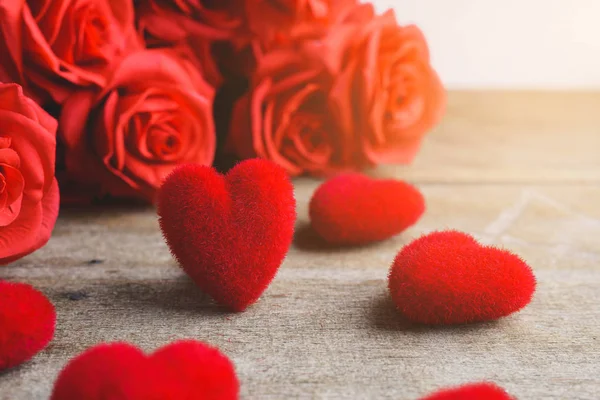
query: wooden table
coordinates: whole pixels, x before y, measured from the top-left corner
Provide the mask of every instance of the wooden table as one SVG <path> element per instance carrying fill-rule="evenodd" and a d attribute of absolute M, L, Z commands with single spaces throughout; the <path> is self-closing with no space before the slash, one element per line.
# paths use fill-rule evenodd
<path fill-rule="evenodd" d="M 447 116 L 442 126 L 428 137 L 416 162 L 411 167 L 383 167 L 374 172 L 379 176 L 392 176 L 415 182 L 427 196 L 428 212 L 417 225 L 396 238 L 371 246 L 342 250 L 324 248 L 308 229 L 307 202 L 319 182 L 308 178 L 296 180 L 299 219 L 295 242 L 275 281 L 257 304 L 243 314 L 228 314 L 199 292 L 177 268 L 163 242 L 153 209 L 102 209 L 63 211 L 50 244 L 46 248 L 0 271 L 0 278 L 27 281 L 42 289 L 55 302 L 59 316 L 56 336 L 49 348 L 25 365 L 0 375 L 0 399 L 47 399 L 55 376 L 68 359 L 97 342 L 130 341 L 149 351 L 176 339 L 195 338 L 217 345 L 235 361 L 244 399 L 331 398 L 415 399 L 440 387 L 481 380 L 493 380 L 520 399 L 600 399 L 600 135 L 600 93 L 547 93 L 451 92 Z M 501 245 L 523 256 L 535 270 L 539 283 L 533 303 L 521 312 L 497 322 L 449 328 L 424 328 L 402 322 L 386 293 L 386 274 L 395 254 L 407 242 L 425 232 L 450 227 L 470 232 L 486 243 Z"/>

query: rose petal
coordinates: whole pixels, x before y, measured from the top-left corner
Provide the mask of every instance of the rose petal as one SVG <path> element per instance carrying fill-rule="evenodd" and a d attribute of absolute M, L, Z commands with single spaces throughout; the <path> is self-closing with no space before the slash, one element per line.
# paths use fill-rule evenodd
<path fill-rule="evenodd" d="M 23 100 L 24 98 L 21 86 L 13 83 L 8 83 L 6 84 L 0 84 L 0 109 L 19 113 L 35 121 L 36 116 Z"/>
<path fill-rule="evenodd" d="M 0 250 L 0 265 L 10 263 L 26 256 L 43 247 L 49 240 L 57 220 L 60 200 L 60 196 L 57 182 L 54 180 L 50 186 L 50 189 L 40 204 L 36 205 L 34 212 L 37 213 L 40 209 L 42 214 L 40 225 L 36 224 L 39 220 L 37 218 L 30 226 L 37 226 L 37 233 L 30 229 L 28 239 L 31 246 L 20 250 L 16 247 L 12 248 L 8 253 L 12 252 L 13 256 L 3 257 Z M 0 248 L 2 248 L 3 238 L 5 233 L 4 228 L 0 228 Z M 17 223 L 15 221 L 11 226 Z"/>
<path fill-rule="evenodd" d="M 287 170 L 290 175 L 294 176 L 302 173 L 302 169 L 288 160 L 288 159 L 281 154 L 278 147 L 273 144 L 274 128 L 273 124 L 274 116 L 274 106 L 271 102 L 266 108 L 264 114 L 257 116 L 262 119 L 262 122 L 264 128 L 263 132 L 258 132 L 259 136 L 255 139 L 255 143 L 260 140 L 261 146 L 264 144 L 264 155 L 263 157 L 273 161 Z M 259 154 L 261 153 L 257 150 Z"/>
<path fill-rule="evenodd" d="M 132 54 L 122 62 L 112 79 L 111 87 L 117 87 L 123 85 L 129 87 L 142 86 L 147 88 L 155 81 L 164 83 L 169 82 L 191 88 L 197 88 L 200 86 L 209 93 L 213 91 L 204 83 L 203 85 L 201 78 L 193 79 L 190 70 L 186 68 L 175 58 L 162 51 L 155 51 L 149 50 Z"/>
<path fill-rule="evenodd" d="M 364 121 L 361 120 L 362 113 L 356 113 L 352 103 L 354 86 L 353 82 L 356 72 L 357 60 L 350 62 L 344 70 L 340 72 L 336 80 L 336 83 L 329 94 L 329 99 L 331 112 L 335 117 L 336 122 L 338 123 L 340 134 L 345 136 L 340 141 L 346 146 L 351 148 L 349 151 L 343 152 L 340 161 L 342 165 L 350 165 L 355 164 L 360 165 L 364 164 L 363 157 L 352 157 L 357 153 L 361 144 L 357 132 L 363 132 Z"/>
<path fill-rule="evenodd" d="M 22 99 L 27 105 L 30 110 L 32 110 L 32 113 L 35 112 L 35 118 L 32 118 L 54 136 L 56 134 L 58 127 L 58 123 L 56 119 L 46 112 L 35 102 L 30 98 L 21 93 Z M 54 159 L 54 155 L 51 155 L 53 159 Z"/>
<path fill-rule="evenodd" d="M 178 163 L 192 163 L 206 165 L 211 165 L 214 157 L 216 143 L 212 118 L 211 105 L 207 99 L 190 93 L 185 93 L 178 90 L 174 90 L 169 93 L 170 101 L 179 105 L 179 111 L 171 114 L 179 119 L 183 123 L 182 128 L 178 133 L 182 139 L 184 152 L 177 156 L 177 163 L 172 162 L 168 159 L 161 159 L 161 164 L 147 162 L 131 154 L 126 155 L 125 169 L 130 173 L 121 175 L 122 179 L 140 181 L 151 187 L 153 192 L 159 187 L 164 179 Z M 122 174 L 115 171 L 114 174 Z"/>
<path fill-rule="evenodd" d="M 24 230 L 30 230 L 23 236 L 27 238 L 28 246 L 14 247 L 12 248 L 4 246 L 11 243 L 12 237 L 7 242 L 4 238 L 5 234 L 10 236 L 15 230 L 6 229 L 0 227 L 0 265 L 7 264 L 17 260 L 41 248 L 48 242 L 56 222 L 58 215 L 60 199 L 59 198 L 59 188 L 55 179 L 50 187 L 50 189 L 40 204 L 31 209 L 31 214 L 35 214 L 35 218 L 30 218 L 26 225 L 16 230 L 18 232 L 24 232 Z M 6 228 L 11 227 L 19 222 L 20 218 Z M 38 213 L 44 214 L 38 219 Z M 37 232 L 32 228 L 37 227 Z M 26 243 L 24 242 L 18 242 L 18 244 Z M 8 253 L 8 257 L 3 255 Z M 20 215 L 24 215 L 23 211 Z"/>
<path fill-rule="evenodd" d="M 82 141 L 85 132 L 89 114 L 94 104 L 94 93 L 89 91 L 81 91 L 73 94 L 65 103 L 60 118 L 60 134 L 66 146 L 73 149 L 77 147 Z"/>
<path fill-rule="evenodd" d="M 52 1 L 47 1 L 45 5 L 40 8 L 38 4 L 34 1 L 29 7 L 31 14 L 40 30 L 48 43 L 52 45 L 56 40 L 63 25 L 65 14 L 73 12 L 72 1 L 70 0 L 54 0 Z M 50 24 L 48 20 L 53 21 Z"/>
<path fill-rule="evenodd" d="M 402 144 L 389 145 L 384 149 L 374 149 L 370 144 L 366 143 L 364 151 L 366 156 L 374 163 L 391 164 L 407 164 L 411 163 L 418 153 L 422 142 L 419 138 Z"/>
<path fill-rule="evenodd" d="M 34 121 L 39 123 L 51 133 L 55 135 L 57 128 L 57 121 L 52 117 L 30 98 L 24 95 L 22 87 L 16 84 L 9 83 L 0 85 L 0 109 L 18 113 Z"/>
<path fill-rule="evenodd" d="M 40 248 L 46 244 L 49 241 L 57 219 L 59 211 L 60 197 L 60 193 L 58 183 L 56 179 L 53 179 L 49 190 L 44 197 L 42 202 L 43 210 L 43 216 L 41 225 L 39 231 L 38 231 L 36 248 Z"/>
<path fill-rule="evenodd" d="M 2 65 L 9 69 L 8 61 L 9 57 L 14 63 L 15 74 L 20 82 L 24 82 L 23 71 L 23 64 L 22 55 L 23 45 L 22 30 L 20 24 L 22 11 L 25 6 L 25 0 L 14 0 L 12 1 L 4 1 L 0 3 L 0 31 L 3 37 L 0 41 L 1 46 L 6 46 L 6 52 L 0 47 L 0 55 L 2 55 Z M 8 76 L 12 75 L 9 70 L 5 72 Z"/>
<path fill-rule="evenodd" d="M 43 208 L 41 203 L 24 202 L 22 206 L 22 210 L 16 219 L 10 225 L 6 226 L 0 227 L 0 264 L 5 264 L 23 256 L 32 251 L 37 242 L 37 235 L 43 219 Z"/>
<path fill-rule="evenodd" d="M 12 166 L 0 163 L 0 172 L 3 176 L 6 184 L 6 186 L 3 192 L 7 195 L 2 208 L 0 208 L 0 227 L 6 226 L 12 223 L 18 216 L 21 210 L 21 205 L 23 197 L 23 191 L 25 184 L 24 179 L 20 171 Z"/>
<path fill-rule="evenodd" d="M 353 53 L 348 53 L 350 62 L 344 67 L 349 69 L 353 62 L 357 62 L 357 72 L 353 74 L 349 70 L 337 76 L 342 76 L 332 94 L 334 109 L 346 127 L 354 125 L 362 143 L 362 152 L 370 163 L 408 163 L 414 158 L 425 133 L 439 122 L 445 107 L 445 95 L 443 87 L 436 74 L 429 64 L 429 51 L 423 33 L 414 25 L 404 27 L 398 26 L 393 12 L 388 12 L 381 16 L 373 18 L 362 26 L 361 32 L 353 40 Z M 354 74 L 355 81 L 349 83 L 351 87 L 350 95 L 353 107 L 349 107 L 343 101 L 345 86 Z M 356 113 L 351 120 L 354 124 L 348 123 L 350 112 Z"/>
<path fill-rule="evenodd" d="M 86 104 L 81 113 L 89 122 L 81 121 L 65 128 L 65 136 L 73 136 L 67 141 L 67 170 L 82 170 L 81 163 L 89 170 L 77 175 L 77 180 L 96 182 L 105 191 L 115 196 L 121 195 L 142 197 L 150 199 L 166 174 L 179 162 L 211 163 L 214 156 L 216 141 L 212 119 L 212 99 L 215 91 L 184 61 L 172 56 L 176 53 L 163 50 L 149 50 L 132 54 L 122 62 L 104 91 Z M 147 131 L 154 124 L 164 125 L 164 131 L 179 135 L 181 152 L 160 158 L 146 147 L 149 139 Z M 77 112 L 78 106 L 69 100 L 64 107 L 61 122 L 69 115 Z"/>
<path fill-rule="evenodd" d="M 298 111 L 302 104 L 310 94 L 314 93 L 319 88 L 313 84 L 308 84 L 292 95 L 283 105 L 283 109 L 274 133 L 269 132 L 265 132 L 265 141 L 266 147 L 272 158 L 276 153 L 277 155 L 278 163 L 283 161 L 286 168 L 295 169 L 300 173 L 302 169 L 286 160 L 284 155 L 280 154 L 281 142 L 284 136 L 285 136 L 290 128 L 289 125 L 294 113 Z M 273 121 L 273 115 L 264 114 L 265 121 Z"/>
<path fill-rule="evenodd" d="M 19 134 L 11 135 L 12 143 L 12 147 L 19 155 L 22 161 L 20 170 L 25 180 L 24 194 L 31 200 L 35 202 L 40 200 L 48 184 L 54 176 L 55 140 L 54 135 L 47 131 L 41 126 L 23 115 L 10 112 L 4 110 L 0 110 L 0 124 L 6 132 L 18 132 Z"/>
<path fill-rule="evenodd" d="M 0 175 L 0 210 L 5 208 L 6 205 L 8 200 L 8 193 L 4 190 L 6 186 L 6 184 L 5 179 L 3 175 Z"/>
<path fill-rule="evenodd" d="M 134 26 L 134 2 L 118 0 L 107 0 L 107 4 L 112 11 L 112 15 L 122 28 L 125 33 L 128 28 Z"/>
<path fill-rule="evenodd" d="M 57 121 L 32 100 L 24 95 L 21 86 L 14 84 L 2 84 L 0 88 L 0 111 L 14 112 L 13 117 L 8 113 L 3 115 L 6 120 L 12 118 L 13 122 L 3 122 L 3 129 L 7 132 L 19 132 L 19 134 L 7 137 L 13 150 L 3 152 L 0 156 L 0 160 L 18 168 L 20 164 L 19 157 L 20 152 L 35 146 L 41 154 L 35 157 L 43 161 L 38 167 L 44 174 L 46 184 L 43 188 L 44 191 L 48 190 L 49 183 L 54 175 L 55 153 L 55 140 Z M 25 165 L 23 173 L 28 181 L 32 163 L 28 161 L 29 165 Z M 32 120 L 20 127 L 18 121 L 24 121 L 24 117 Z"/>
<path fill-rule="evenodd" d="M 0 148 L 0 163 L 7 164 L 13 167 L 18 169 L 20 165 L 20 158 L 18 154 L 12 149 L 10 148 Z M 10 143 L 10 138 L 4 138 L 0 138 L 1 139 L 8 139 Z"/>
<path fill-rule="evenodd" d="M 119 120 L 118 107 L 119 97 L 117 91 L 112 91 L 107 98 L 102 111 L 103 117 L 103 124 L 99 129 L 97 128 L 92 131 L 93 136 L 90 140 L 98 157 L 99 157 L 106 167 L 118 170 L 122 170 L 125 162 L 125 146 L 122 134 L 122 130 L 118 129 Z"/>

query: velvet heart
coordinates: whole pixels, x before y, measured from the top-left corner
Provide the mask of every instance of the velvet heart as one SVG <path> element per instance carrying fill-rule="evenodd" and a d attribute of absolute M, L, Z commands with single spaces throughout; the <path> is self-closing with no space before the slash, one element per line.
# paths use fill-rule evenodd
<path fill-rule="evenodd" d="M 390 179 L 384 180 L 376 180 L 360 174 L 342 174 L 327 181 L 318 188 L 310 201 L 309 210 L 312 227 L 324 240 L 332 244 L 345 245 L 357 245 L 387 239 L 401 232 L 418 221 L 425 209 L 424 199 L 418 189 L 404 182 Z"/>
<path fill-rule="evenodd" d="M 218 350 L 200 342 L 191 340 L 175 342 L 160 349 L 150 355 L 146 355 L 138 348 L 126 343 L 101 344 L 87 350 L 70 361 L 57 377 L 50 400 L 234 400 L 238 398 L 239 385 L 233 365 L 229 359 Z"/>
<path fill-rule="evenodd" d="M 426 324 L 458 324 L 499 319 L 523 308 L 531 301 L 536 285 L 536 280 L 531 269 L 522 259 L 508 251 L 493 247 L 481 245 L 469 235 L 455 231 L 442 231 L 426 235 L 405 246 L 397 255 L 389 273 L 389 289 L 393 300 L 401 313 L 411 321 Z"/>
<path fill-rule="evenodd" d="M 267 160 L 252 159 L 239 163 L 225 177 L 209 167 L 197 165 L 183 165 L 167 177 L 158 194 L 158 211 L 162 232 L 173 254 L 184 270 L 202 290 L 220 303 L 235 311 L 242 311 L 255 302 L 273 279 L 287 252 L 292 240 L 296 214 L 293 187 L 284 169 Z"/>
<path fill-rule="evenodd" d="M 56 316 L 54 306 L 43 294 L 27 284 L 0 281 L 0 371 L 16 366 L 30 359 L 47 346 L 54 336 Z"/>
<path fill-rule="evenodd" d="M 434 393 L 420 400 L 515 400 L 515 398 L 511 397 L 503 388 L 491 383 L 483 382 L 481 383 L 477 383 L 467 384 L 462 386 L 444 389 Z"/>

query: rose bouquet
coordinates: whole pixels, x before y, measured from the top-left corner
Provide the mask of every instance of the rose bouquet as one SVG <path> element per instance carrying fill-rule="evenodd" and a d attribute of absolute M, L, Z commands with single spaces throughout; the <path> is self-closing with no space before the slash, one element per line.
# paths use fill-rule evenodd
<path fill-rule="evenodd" d="M 377 15 L 372 5 L 352 0 L 5 0 L 0 6 L 0 238 L 19 243 L 0 254 L 3 263 L 41 247 L 51 232 L 58 210 L 57 175 L 62 203 L 88 203 L 109 198 L 129 198 L 153 203 L 163 179 L 177 166 L 186 162 L 226 168 L 237 160 L 258 157 L 275 161 L 291 175 L 325 175 L 371 167 L 381 163 L 409 163 L 417 152 L 423 135 L 440 120 L 445 104 L 444 88 L 431 66 L 426 41 L 417 26 L 399 26 L 392 11 Z M 27 232 L 28 237 L 17 240 L 12 232 Z"/>

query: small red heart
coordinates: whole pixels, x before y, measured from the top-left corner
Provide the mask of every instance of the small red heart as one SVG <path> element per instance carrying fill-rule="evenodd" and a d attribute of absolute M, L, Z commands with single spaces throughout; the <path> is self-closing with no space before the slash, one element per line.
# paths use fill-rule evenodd
<path fill-rule="evenodd" d="M 232 362 L 218 350 L 198 341 L 179 341 L 166 346 L 147 356 L 138 348 L 126 343 L 103 344 L 92 347 L 70 361 L 60 373 L 55 383 L 51 400 L 181 400 L 232 400 L 238 398 L 239 385 Z"/>
<path fill-rule="evenodd" d="M 224 177 L 211 168 L 198 165 L 185 165 L 177 169 L 167 177 L 158 194 L 158 211 L 162 231 L 168 245 L 184 270 L 202 290 L 217 301 L 236 311 L 241 311 L 257 300 L 275 276 L 288 250 L 292 240 L 296 215 L 293 187 L 285 170 L 270 161 L 254 159 L 241 162 Z"/>
<path fill-rule="evenodd" d="M 495 384 L 483 382 L 484 383 L 479 383 L 469 384 L 457 387 L 444 389 L 421 399 L 422 400 L 516 400 L 503 389 Z"/>
<path fill-rule="evenodd" d="M 0 370 L 11 368 L 29 360 L 46 347 L 54 336 L 56 317 L 55 309 L 52 303 L 40 292 L 29 285 L 21 283 L 13 283 L 5 281 L 0 281 Z"/>
<path fill-rule="evenodd" d="M 457 324 L 498 319 L 520 310 L 531 301 L 536 285 L 536 280 L 530 267 L 517 256 L 505 250 L 489 246 L 482 246 L 471 236 L 455 231 L 443 231 L 425 235 L 404 247 L 397 255 L 389 273 L 389 288 L 393 301 L 401 312 L 411 321 L 426 324 Z"/>
<path fill-rule="evenodd" d="M 360 174 L 342 174 L 325 182 L 316 190 L 310 202 L 309 209 L 311 224 L 314 230 L 327 242 L 338 245 L 357 245 L 387 239 L 401 232 L 418 221 L 425 209 L 424 198 L 417 188 L 405 182 L 390 179 L 384 180 L 376 180 Z"/>

